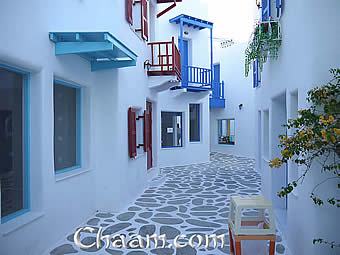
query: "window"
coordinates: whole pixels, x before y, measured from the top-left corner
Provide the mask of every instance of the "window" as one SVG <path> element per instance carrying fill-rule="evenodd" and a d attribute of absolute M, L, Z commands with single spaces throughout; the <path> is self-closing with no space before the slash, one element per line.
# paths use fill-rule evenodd
<path fill-rule="evenodd" d="M 235 143 L 235 120 L 233 119 L 221 119 L 223 120 L 218 120 L 218 143 L 221 144 L 227 144 L 234 145 Z"/>
<path fill-rule="evenodd" d="M 28 100 L 28 74 L 22 73 L 9 68 L 0 66 L 0 169 L 1 191 L 1 224 L 25 212 L 29 209 L 29 183 L 28 172 L 29 144 L 28 136 L 29 128 L 28 117 L 29 113 Z"/>
<path fill-rule="evenodd" d="M 182 133 L 182 113 L 180 112 L 162 112 L 161 114 L 162 136 L 161 135 L 162 139 L 161 145 L 162 143 L 162 148 L 173 147 L 181 147 L 183 146 Z"/>
<path fill-rule="evenodd" d="M 150 4 L 148 0 L 132 1 L 134 0 L 125 0 L 125 16 L 127 21 L 134 31 L 140 33 L 140 36 L 143 40 L 148 41 L 150 32 L 149 29 L 149 6 Z"/>
<path fill-rule="evenodd" d="M 189 107 L 189 113 L 190 111 L 189 118 L 189 129 L 190 127 L 189 134 L 189 138 L 190 142 L 199 142 L 200 140 L 200 104 L 190 104 Z"/>
<path fill-rule="evenodd" d="M 54 160 L 55 172 L 58 173 L 80 167 L 80 93 L 81 89 L 72 85 L 69 85 L 63 82 L 55 81 L 54 84 Z"/>

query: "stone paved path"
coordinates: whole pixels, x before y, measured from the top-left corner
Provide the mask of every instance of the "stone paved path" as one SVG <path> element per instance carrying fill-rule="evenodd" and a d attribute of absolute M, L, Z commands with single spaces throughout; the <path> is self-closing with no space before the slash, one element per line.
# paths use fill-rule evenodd
<path fill-rule="evenodd" d="M 100 212 L 87 221 L 87 226 L 92 226 L 97 232 L 99 227 L 103 227 L 103 235 L 110 234 L 123 234 L 128 237 L 137 234 L 144 236 L 148 234 L 166 234 L 169 244 L 173 243 L 173 238 L 181 233 L 189 236 L 193 234 L 226 234 L 226 246 L 222 248 L 199 248 L 193 249 L 188 246 L 180 249 L 170 248 L 153 249 L 151 244 L 151 249 L 116 249 L 103 247 L 99 250 L 94 247 L 85 251 L 78 248 L 73 242 L 73 233 L 66 237 L 57 247 L 50 251 L 50 255 L 79 254 L 89 254 L 140 255 L 151 254 L 168 255 L 188 255 L 197 254 L 208 255 L 229 254 L 229 239 L 227 229 L 230 195 L 249 195 L 258 194 L 260 189 L 260 177 L 254 170 L 254 161 L 250 159 L 231 156 L 219 153 L 211 153 L 211 162 L 208 163 L 161 169 L 165 180 L 161 185 L 151 185 L 127 210 L 120 213 L 108 213 Z M 287 254 L 282 239 L 278 234 L 276 249 L 276 254 Z M 82 234 L 82 243 L 89 244 L 94 242 L 96 233 Z"/>

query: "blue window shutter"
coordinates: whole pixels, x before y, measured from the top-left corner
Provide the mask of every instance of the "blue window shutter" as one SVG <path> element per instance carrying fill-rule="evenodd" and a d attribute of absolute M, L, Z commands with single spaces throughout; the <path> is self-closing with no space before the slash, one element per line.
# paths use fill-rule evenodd
<path fill-rule="evenodd" d="M 260 73 L 258 60 L 256 59 L 253 63 L 253 87 L 255 88 L 259 86 L 261 82 L 261 78 Z"/>
<path fill-rule="evenodd" d="M 270 16 L 271 16 L 271 0 L 262 0 L 262 21 L 268 21 Z"/>
<path fill-rule="evenodd" d="M 258 81 L 257 77 L 258 69 L 257 61 L 253 61 L 253 88 L 256 88 L 258 85 L 257 81 Z"/>
<path fill-rule="evenodd" d="M 277 18 L 280 18 L 281 17 L 282 7 L 282 0 L 276 0 L 276 6 L 277 14 Z"/>

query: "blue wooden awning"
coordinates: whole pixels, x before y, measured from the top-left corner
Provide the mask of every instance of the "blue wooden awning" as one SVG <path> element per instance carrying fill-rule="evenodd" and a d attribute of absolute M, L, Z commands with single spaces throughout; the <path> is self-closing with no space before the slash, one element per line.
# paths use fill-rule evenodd
<path fill-rule="evenodd" d="M 76 54 L 84 58 L 90 62 L 92 71 L 107 69 L 127 67 L 136 65 L 137 55 L 125 45 L 108 32 L 50 32 L 49 34 L 50 40 L 55 43 L 55 54 L 57 55 Z"/>
<path fill-rule="evenodd" d="M 213 28 L 213 23 L 208 21 L 207 21 L 197 18 L 187 15 L 182 14 L 169 20 L 170 23 L 179 24 L 183 21 L 183 25 L 187 25 L 189 27 L 194 27 L 192 28 L 197 29 L 201 30 L 206 28 L 211 29 Z"/>

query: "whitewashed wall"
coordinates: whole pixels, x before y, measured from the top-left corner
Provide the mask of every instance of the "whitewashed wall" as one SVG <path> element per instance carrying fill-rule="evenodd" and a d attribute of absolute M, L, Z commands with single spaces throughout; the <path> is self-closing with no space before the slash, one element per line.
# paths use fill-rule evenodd
<path fill-rule="evenodd" d="M 284 175 L 284 169 L 272 170 L 268 168 L 268 160 L 276 155 L 277 144 L 275 126 L 282 121 L 282 116 L 277 115 L 279 107 L 275 103 L 275 98 L 280 95 L 286 100 L 286 106 L 287 118 L 294 117 L 290 109 L 295 106 L 292 102 L 292 96 L 298 93 L 298 108 L 302 109 L 308 106 L 306 101 L 307 91 L 317 85 L 325 84 L 330 78 L 328 70 L 335 67 L 340 67 L 340 53 L 339 48 L 340 32 L 338 24 L 340 24 L 340 2 L 336 0 L 322 1 L 311 0 L 285 1 L 283 15 L 281 20 L 283 37 L 278 60 L 271 60 L 266 63 L 262 75 L 262 85 L 255 90 L 255 109 L 262 112 L 262 121 L 258 121 L 260 113 L 256 112 L 257 129 L 262 128 L 256 132 L 258 138 L 262 135 L 262 140 L 257 139 L 257 147 L 267 139 L 269 139 L 268 158 L 262 149 L 256 150 L 257 169 L 262 173 L 263 191 L 266 196 L 278 204 L 276 193 Z M 337 254 L 336 250 L 331 250 L 324 246 L 312 245 L 313 238 L 322 238 L 339 242 L 338 227 L 338 209 L 327 206 L 321 207 L 315 206 L 310 198 L 309 194 L 314 186 L 320 179 L 319 173 L 320 167 L 314 165 L 313 174 L 308 176 L 303 184 L 303 188 L 298 189 L 296 193 L 289 196 L 287 214 L 286 219 L 279 217 L 290 248 L 293 254 Z M 264 110 L 269 110 L 269 132 L 264 127 Z M 290 177 L 295 175 L 296 168 L 289 166 L 288 173 Z M 321 196 L 325 195 L 330 186 L 321 191 Z M 299 169 L 300 175 L 303 169 Z"/>
<path fill-rule="evenodd" d="M 160 110 L 164 107 L 158 103 L 158 95 L 148 90 L 149 81 L 143 66 L 144 61 L 150 58 L 149 47 L 129 27 L 125 19 L 125 1 L 70 1 L 66 0 L 56 1 L 33 0 L 26 3 L 15 1 L 3 1 L 0 5 L 0 62 L 26 69 L 32 73 L 31 86 L 31 157 L 30 161 L 31 173 L 30 177 L 32 206 L 31 211 L 0 226 L 0 254 L 10 255 L 15 254 L 37 255 L 45 251 L 63 237 L 73 228 L 82 223 L 97 210 L 108 211 L 117 211 L 128 205 L 144 188 L 150 178 L 158 173 L 158 159 L 160 135 Z M 53 80 L 54 76 L 84 86 L 83 168 L 57 177 L 54 173 L 53 158 Z M 54 44 L 49 40 L 48 33 L 53 31 L 58 32 L 68 31 L 77 32 L 109 31 L 138 55 L 137 66 L 124 69 L 100 71 L 92 73 L 88 62 L 77 56 L 54 56 Z M 127 108 L 131 106 L 144 110 L 146 98 L 154 103 L 154 128 L 153 132 L 154 150 L 154 169 L 146 172 L 146 155 L 140 153 L 136 160 L 130 160 L 128 156 L 127 127 Z M 204 128 L 206 135 L 197 155 L 188 155 L 190 147 L 186 147 L 186 158 L 178 164 L 195 162 L 204 158 L 208 160 L 209 151 L 208 146 L 209 123 Z M 183 112 L 189 109 L 183 102 L 202 102 L 204 113 L 208 119 L 208 97 L 196 99 L 190 95 L 181 101 Z M 155 31 L 163 34 L 167 31 L 167 39 L 174 35 L 178 35 L 177 27 L 164 22 L 168 27 Z M 172 163 L 175 153 L 162 154 L 163 165 Z M 168 110 L 177 104 L 177 99 L 168 99 L 165 94 L 163 103 L 169 100 Z M 193 56 L 193 61 L 205 66 L 209 62 Z M 198 32 L 197 38 L 205 34 Z M 200 51 L 195 47 L 193 52 Z M 207 60 L 210 55 L 207 49 Z M 171 25 L 173 30 L 167 30 Z"/>
<path fill-rule="evenodd" d="M 215 51 L 216 55 L 215 59 L 215 63 L 220 63 L 221 73 L 221 81 L 224 81 L 225 85 L 225 103 L 226 107 L 223 109 L 212 109 L 210 112 L 210 145 L 211 151 L 221 152 L 233 155 L 254 158 L 255 156 L 255 143 L 254 92 L 251 82 L 252 76 L 246 77 L 244 75 L 244 51 L 246 47 L 246 44 L 239 43 L 224 49 L 217 48 Z M 232 119 L 235 118 L 235 145 L 218 144 L 218 119 Z M 241 110 L 238 108 L 241 103 L 243 106 Z"/>
<path fill-rule="evenodd" d="M 35 255 L 40 254 L 99 209 L 106 211 L 116 211 L 127 205 L 146 185 L 149 175 L 154 175 L 158 168 L 148 173 L 146 169 L 146 158 L 143 153 L 135 160 L 128 159 L 127 124 L 127 110 L 130 105 L 145 109 L 145 99 L 150 98 L 156 101 L 157 97 L 148 91 L 148 79 L 143 68 L 143 63 L 149 56 L 148 46 L 129 27 L 125 19 L 125 1 L 66 1 L 44 1 L 34 0 L 26 3 L 19 1 L 2 1 L 0 9 L 0 62 L 26 69 L 32 73 L 31 86 L 31 157 L 30 161 L 31 203 L 31 211 L 0 226 L 0 254 L 30 254 Z M 79 170 L 56 176 L 54 172 L 53 159 L 53 77 L 57 77 L 84 86 L 83 168 Z M 49 39 L 48 33 L 52 31 L 68 31 L 79 32 L 108 31 L 138 54 L 137 66 L 124 69 L 91 72 L 89 63 L 78 56 L 54 56 L 54 44 Z M 154 137 L 158 136 L 155 128 Z"/>
<path fill-rule="evenodd" d="M 165 91 L 159 95 L 159 102 L 158 115 L 160 116 L 162 111 L 182 112 L 182 125 L 183 123 L 182 131 L 183 147 L 173 148 L 161 148 L 161 144 L 160 139 L 158 144 L 159 152 L 159 163 L 160 167 L 169 166 L 175 166 L 186 165 L 194 163 L 201 163 L 209 161 L 209 136 L 210 132 L 209 127 L 209 101 L 208 92 L 195 93 L 191 92 Z M 201 105 L 200 120 L 200 134 L 201 142 L 189 142 L 189 103 L 199 104 Z M 158 130 L 161 130 L 161 122 L 158 128 Z"/>
<path fill-rule="evenodd" d="M 175 148 L 161 148 L 161 143 L 159 138 L 157 146 L 159 156 L 159 167 L 184 165 L 209 161 L 209 130 L 210 126 L 209 117 L 209 95 L 207 92 L 195 93 L 192 92 L 184 93 L 176 91 L 164 91 L 159 94 L 157 112 L 160 120 L 161 111 L 174 111 L 183 113 L 183 121 L 184 126 L 183 141 L 183 147 Z M 159 18 L 156 24 L 156 41 L 170 41 L 173 35 L 178 46 L 178 39 L 180 31 L 179 25 L 169 23 L 169 20 L 181 14 L 184 14 L 198 18 L 207 20 L 208 15 L 206 6 L 204 2 L 195 0 L 190 0 L 177 3 L 177 7 Z M 183 30 L 189 33 L 185 36 L 189 41 L 190 48 L 189 53 L 189 64 L 199 67 L 210 68 L 210 33 L 209 29 L 197 30 L 185 26 Z M 201 104 L 201 141 L 193 143 L 189 142 L 189 103 Z M 167 5 L 158 5 L 158 11 L 163 10 Z M 161 131 L 161 124 L 159 120 L 157 129 Z"/>

